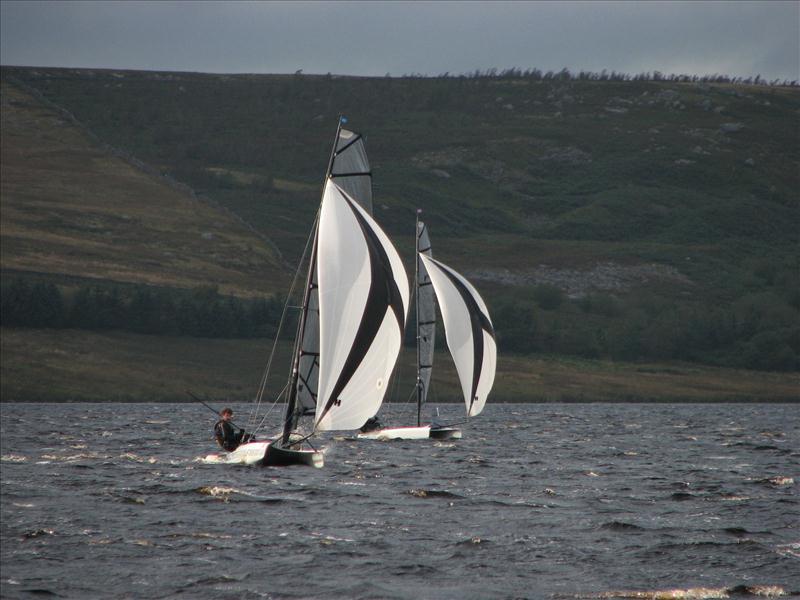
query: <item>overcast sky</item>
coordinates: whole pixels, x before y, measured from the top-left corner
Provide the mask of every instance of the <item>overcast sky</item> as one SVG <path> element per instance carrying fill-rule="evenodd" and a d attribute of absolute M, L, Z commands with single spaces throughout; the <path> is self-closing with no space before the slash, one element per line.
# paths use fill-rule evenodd
<path fill-rule="evenodd" d="M 51 66 L 242 73 L 291 73 L 296 71 L 361 75 L 466 73 L 479 69 L 510 67 L 599 71 L 605 69 L 631 73 L 657 70 L 665 73 L 759 75 L 768 79 L 800 79 L 800 1 L 586 2 L 411 2 L 399 1 L 253 2 L 131 1 L 45 2 L 1 0 L 0 5 L 0 62 L 4 65 Z"/>

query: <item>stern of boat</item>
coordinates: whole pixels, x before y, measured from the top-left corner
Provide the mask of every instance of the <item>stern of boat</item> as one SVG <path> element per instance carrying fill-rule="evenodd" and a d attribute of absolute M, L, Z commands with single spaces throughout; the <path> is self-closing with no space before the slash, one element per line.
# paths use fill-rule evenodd
<path fill-rule="evenodd" d="M 462 435 L 461 429 L 453 427 L 443 426 L 439 427 L 431 427 L 430 432 L 430 438 L 438 440 L 457 439 L 461 439 Z"/>
<path fill-rule="evenodd" d="M 275 445 L 270 445 L 262 462 L 262 466 L 283 466 L 302 465 L 320 468 L 324 467 L 324 456 L 322 451 L 286 448 Z"/>

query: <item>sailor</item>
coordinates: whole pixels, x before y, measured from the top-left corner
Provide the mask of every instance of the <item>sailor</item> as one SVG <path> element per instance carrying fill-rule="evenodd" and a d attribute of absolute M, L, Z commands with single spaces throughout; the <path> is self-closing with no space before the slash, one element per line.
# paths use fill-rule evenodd
<path fill-rule="evenodd" d="M 368 419 L 360 429 L 360 432 L 365 433 L 381 429 L 382 425 L 379 420 L 377 416 L 373 416 L 372 418 Z"/>
<path fill-rule="evenodd" d="M 242 443 L 248 442 L 253 437 L 249 434 L 246 434 L 242 428 L 236 431 L 231 421 L 233 412 L 231 408 L 226 407 L 220 411 L 220 420 L 214 425 L 214 433 L 217 443 L 224 449 L 228 451 L 233 451 Z"/>

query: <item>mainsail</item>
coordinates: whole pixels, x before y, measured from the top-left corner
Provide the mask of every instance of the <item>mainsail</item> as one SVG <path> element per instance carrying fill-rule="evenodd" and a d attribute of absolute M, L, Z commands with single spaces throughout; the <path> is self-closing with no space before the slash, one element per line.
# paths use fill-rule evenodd
<path fill-rule="evenodd" d="M 436 324 L 435 302 L 433 286 L 420 256 L 420 253 L 432 258 L 432 251 L 427 229 L 423 222 L 417 220 L 417 288 L 416 293 L 417 334 L 418 398 L 418 427 L 421 423 L 420 406 L 425 403 L 428 394 L 433 364 Z"/>
<path fill-rule="evenodd" d="M 356 429 L 378 411 L 400 350 L 409 298 L 408 281 L 400 257 L 386 235 L 368 213 L 331 178 L 326 184 L 319 221 L 317 270 L 319 285 L 320 335 L 319 390 L 316 407 L 315 430 Z"/>
<path fill-rule="evenodd" d="M 359 134 L 345 129 L 340 129 L 330 170 L 330 176 L 340 188 L 371 215 L 372 211 L 372 180 L 363 137 Z"/>
<path fill-rule="evenodd" d="M 495 379 L 497 350 L 494 331 L 486 305 L 476 290 L 463 276 L 444 264 L 419 252 L 418 254 L 426 268 L 432 282 L 444 324 L 447 344 L 454 361 L 461 385 L 468 416 L 477 416 L 482 410 Z"/>
<path fill-rule="evenodd" d="M 295 386 L 295 401 L 293 414 L 288 424 L 287 431 L 295 428 L 300 417 L 305 414 L 313 414 L 317 403 L 319 368 L 319 309 L 317 267 L 317 242 L 316 237 L 309 266 L 310 275 L 307 306 L 304 316 L 305 321 L 302 327 L 302 338 L 298 366 L 298 374 Z M 372 178 L 363 137 L 358 133 L 339 127 L 337 134 L 326 179 L 330 178 L 368 213 L 372 214 Z"/>

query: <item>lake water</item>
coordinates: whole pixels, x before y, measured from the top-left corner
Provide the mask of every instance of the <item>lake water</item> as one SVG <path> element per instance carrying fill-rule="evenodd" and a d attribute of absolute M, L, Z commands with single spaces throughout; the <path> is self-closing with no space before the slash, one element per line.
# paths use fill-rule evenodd
<path fill-rule="evenodd" d="M 215 416 L 199 405 L 91 404 L 1 405 L 1 597 L 6 598 L 53 597 L 75 598 L 310 599 L 660 598 L 714 598 L 800 591 L 800 405 L 648 405 L 642 404 L 488 405 L 484 413 L 470 422 L 461 441 L 367 442 L 339 434 L 317 438 L 327 455 L 324 469 L 239 467 L 204 464 L 198 459 L 217 450 L 210 435 Z M 413 407 L 391 405 L 384 423 L 411 424 Z M 443 404 L 440 414 L 458 419 L 464 407 Z M 246 420 L 248 406 L 233 406 L 240 421 Z"/>

